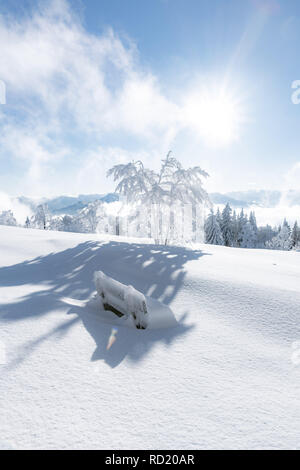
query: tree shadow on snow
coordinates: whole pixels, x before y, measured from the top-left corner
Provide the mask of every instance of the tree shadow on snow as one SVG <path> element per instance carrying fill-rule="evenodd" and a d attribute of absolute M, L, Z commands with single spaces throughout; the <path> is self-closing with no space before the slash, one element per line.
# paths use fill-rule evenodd
<path fill-rule="evenodd" d="M 192 250 L 181 247 L 170 247 L 153 245 L 106 242 L 88 241 L 63 251 L 49 254 L 11 266 L 0 268 L 0 283 L 2 287 L 19 286 L 30 284 L 40 287 L 40 290 L 26 295 L 15 302 L 0 305 L 0 321 L 16 321 L 33 317 L 38 318 L 54 310 L 61 310 L 64 315 L 67 307 L 63 302 L 63 298 L 85 300 L 90 297 L 94 290 L 93 275 L 96 270 L 102 270 L 108 275 L 125 284 L 132 284 L 143 293 L 161 301 L 167 305 L 171 303 L 182 286 L 186 274 L 184 267 L 188 261 L 197 260 L 207 254 L 199 250 Z M 92 356 L 92 360 L 104 359 L 111 367 L 117 366 L 126 356 L 133 361 L 141 360 L 156 342 L 164 342 L 168 345 L 178 336 L 186 334 L 191 327 L 184 323 L 186 315 L 181 312 L 182 317 L 177 326 L 173 328 L 156 330 L 138 330 L 120 326 L 118 330 L 117 339 L 111 350 L 106 351 L 107 342 L 113 323 L 105 323 L 95 315 L 91 315 L 87 308 L 73 306 L 68 308 L 67 314 L 76 314 L 77 318 L 66 321 L 49 333 L 33 340 L 23 347 L 24 351 L 18 355 L 20 363 L 22 356 L 30 354 L 40 343 L 61 330 L 63 335 L 77 321 L 81 320 L 85 328 L 93 338 L 97 346 Z"/>
<path fill-rule="evenodd" d="M 112 316 L 112 323 L 101 322 L 97 317 L 86 312 L 81 307 L 72 307 L 68 313 L 77 315 L 81 319 L 84 326 L 93 338 L 96 344 L 96 348 L 92 355 L 91 361 L 103 360 L 111 367 L 113 368 L 119 365 L 125 357 L 132 362 L 137 362 L 141 361 L 155 344 L 160 343 L 164 343 L 167 347 L 176 339 L 187 334 L 194 326 L 185 324 L 187 314 L 183 314 L 179 320 L 178 325 L 170 328 L 138 330 L 134 328 L 129 328 L 125 326 L 121 326 L 114 323 L 114 319 Z M 113 327 L 117 329 L 116 340 L 112 347 L 108 351 L 106 348 Z"/>

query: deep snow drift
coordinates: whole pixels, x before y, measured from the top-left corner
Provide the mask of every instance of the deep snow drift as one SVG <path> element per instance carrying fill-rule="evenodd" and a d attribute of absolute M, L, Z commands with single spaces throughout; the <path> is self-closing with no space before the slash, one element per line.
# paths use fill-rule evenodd
<path fill-rule="evenodd" d="M 300 253 L 240 249 L 203 245 L 190 249 L 149 245 L 138 241 L 120 242 L 118 238 L 105 240 L 99 236 L 41 231 L 0 226 L 0 448 L 171 448 L 300 448 L 300 361 L 298 353 L 300 302 Z M 138 330 L 109 313 L 98 310 L 93 297 L 94 290 L 93 273 L 98 269 L 125 284 L 131 284 L 146 295 L 163 302 L 174 311 L 176 319 L 145 330 Z M 116 339 L 110 350 L 105 349 L 113 328 L 117 328 Z"/>

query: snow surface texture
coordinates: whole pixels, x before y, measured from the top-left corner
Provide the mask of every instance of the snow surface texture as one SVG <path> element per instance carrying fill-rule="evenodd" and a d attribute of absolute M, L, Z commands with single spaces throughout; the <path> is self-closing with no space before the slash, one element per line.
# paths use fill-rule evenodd
<path fill-rule="evenodd" d="M 300 338 L 299 323 L 300 301 L 300 253 L 230 248 L 200 244 L 193 249 L 159 246 L 132 241 L 102 240 L 96 236 L 5 227 L 0 227 L 0 448 L 63 448 L 149 449 L 240 448 L 300 449 Z M 175 313 L 174 326 L 155 324 L 145 330 L 136 330 L 132 324 L 125 325 L 111 312 L 100 312 L 93 298 L 93 273 L 100 269 L 120 282 L 132 285 L 146 295 L 161 301 Z M 112 330 L 116 338 L 110 349 L 105 349 Z"/>

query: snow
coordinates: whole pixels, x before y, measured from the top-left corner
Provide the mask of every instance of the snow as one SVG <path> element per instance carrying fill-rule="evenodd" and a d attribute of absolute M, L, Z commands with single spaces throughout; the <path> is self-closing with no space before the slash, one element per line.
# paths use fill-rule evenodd
<path fill-rule="evenodd" d="M 300 449 L 300 367 L 299 363 L 300 253 L 290 252 L 231 248 L 209 245 L 196 245 L 191 249 L 151 245 L 140 241 L 87 235 L 0 226 L 0 391 L 1 397 L 0 448 L 69 449 L 101 448 L 108 449 L 199 449 L 243 449 Z M 94 297 L 93 275 L 98 269 L 122 283 L 132 285 L 153 301 L 163 301 L 174 323 L 159 324 L 159 317 L 154 318 L 152 328 L 137 330 L 111 313 L 99 310 Z M 110 350 L 105 349 L 113 332 L 116 339 Z"/>
<path fill-rule="evenodd" d="M 119 312 L 127 317 L 130 315 L 137 329 L 146 329 L 148 325 L 148 317 L 150 313 L 147 312 L 146 299 L 142 293 L 133 288 L 133 286 L 123 284 L 110 277 L 105 275 L 102 271 L 96 271 L 94 275 L 94 281 L 100 302 L 100 306 L 103 310 L 106 304 L 117 309 Z"/>
<path fill-rule="evenodd" d="M 147 329 L 157 329 L 174 327 L 178 325 L 178 323 L 172 311 L 168 306 L 157 300 L 147 296 L 145 296 L 148 312 L 149 314 L 147 320 L 148 322 Z M 87 302 L 79 302 L 72 299 L 63 299 L 63 301 L 70 305 L 75 305 L 86 309 L 86 312 L 92 312 L 103 321 L 118 326 L 122 326 L 130 328 L 136 328 L 136 327 L 131 317 L 118 318 L 116 315 L 112 316 L 110 312 L 103 310 L 102 301 L 97 294 Z"/>

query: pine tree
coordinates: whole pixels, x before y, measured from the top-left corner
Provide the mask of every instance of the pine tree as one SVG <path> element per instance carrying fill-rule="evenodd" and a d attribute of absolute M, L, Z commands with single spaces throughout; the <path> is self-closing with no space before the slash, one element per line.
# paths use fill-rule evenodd
<path fill-rule="evenodd" d="M 298 226 L 298 224 L 296 220 L 293 227 L 293 228 L 291 232 L 291 247 L 293 248 L 298 245 L 298 244 L 300 241 L 300 229 Z"/>
<path fill-rule="evenodd" d="M 290 235 L 291 231 L 291 228 L 286 219 L 285 217 L 283 224 L 282 228 L 283 227 L 287 228 L 286 229 L 289 233 Z"/>
<path fill-rule="evenodd" d="M 217 209 L 216 216 L 216 220 L 218 223 L 221 229 L 221 224 L 222 218 L 219 206 Z"/>
<path fill-rule="evenodd" d="M 256 212 L 252 211 L 250 213 L 249 221 L 253 229 L 254 233 L 256 233 L 256 235 L 258 230 L 257 223 L 255 213 Z"/>
<path fill-rule="evenodd" d="M 252 211 L 251 210 L 249 218 L 249 222 L 252 228 L 253 232 L 253 247 L 254 249 L 257 245 L 258 241 L 258 230 L 256 218 L 255 213 L 256 212 Z"/>
<path fill-rule="evenodd" d="M 237 215 L 235 210 L 234 210 L 232 218 L 232 230 L 233 242 L 233 246 L 237 247 L 238 245 L 238 220 Z"/>
<path fill-rule="evenodd" d="M 276 236 L 272 238 L 269 242 L 266 243 L 266 247 L 270 249 L 279 250 L 289 250 L 292 248 L 291 233 L 290 228 L 286 220 L 285 220 L 280 230 Z"/>
<path fill-rule="evenodd" d="M 253 225 L 248 220 L 243 226 L 241 234 L 241 240 L 242 238 L 241 247 L 244 248 L 255 248 L 257 239 L 257 237 L 254 231 Z"/>
<path fill-rule="evenodd" d="M 266 225 L 258 228 L 257 239 L 257 244 L 258 248 L 264 248 L 269 241 L 278 234 L 277 230 L 276 228 L 272 228 L 270 225 Z"/>
<path fill-rule="evenodd" d="M 225 246 L 232 246 L 233 242 L 232 220 L 232 215 L 231 217 L 232 210 L 229 204 L 228 202 L 222 212 L 221 225 L 222 236 L 223 236 Z"/>
<path fill-rule="evenodd" d="M 214 213 L 212 209 L 211 209 L 210 213 L 205 222 L 204 228 L 205 232 L 205 242 L 209 244 L 219 245 L 223 245 L 225 243 L 224 242 L 221 230 L 215 214 Z"/>
<path fill-rule="evenodd" d="M 243 242 L 243 240 L 244 226 L 247 224 L 248 220 L 247 215 L 244 214 L 244 212 L 243 207 L 238 217 L 238 233 L 237 240 L 238 246 L 242 246 Z"/>

